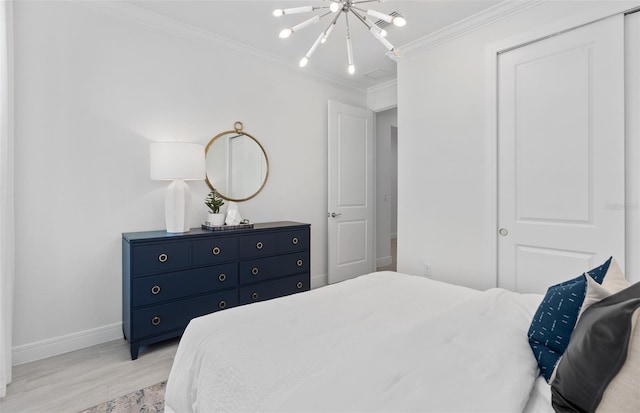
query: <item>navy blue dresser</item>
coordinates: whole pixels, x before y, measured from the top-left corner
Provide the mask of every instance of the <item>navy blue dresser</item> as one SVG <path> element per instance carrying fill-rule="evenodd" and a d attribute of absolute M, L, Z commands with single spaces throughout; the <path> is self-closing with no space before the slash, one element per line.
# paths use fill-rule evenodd
<path fill-rule="evenodd" d="M 250 229 L 215 231 L 193 228 L 190 232 L 182 234 L 170 234 L 165 231 L 122 233 L 123 289 L 123 332 L 131 347 L 131 359 L 137 359 L 140 345 L 145 345 L 181 335 L 192 318 L 233 307 L 310 290 L 310 225 L 296 222 L 274 222 L 256 224 Z"/>

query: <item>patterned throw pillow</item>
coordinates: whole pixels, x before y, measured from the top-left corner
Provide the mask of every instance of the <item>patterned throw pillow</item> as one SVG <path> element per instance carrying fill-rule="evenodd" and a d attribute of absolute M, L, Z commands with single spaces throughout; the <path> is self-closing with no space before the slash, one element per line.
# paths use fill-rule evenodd
<path fill-rule="evenodd" d="M 587 288 L 586 273 L 575 278 L 550 287 L 534 316 L 528 334 L 529 342 L 538 363 L 541 373 L 549 383 L 554 369 L 569 343 L 570 338 L 579 316 L 582 305 L 585 299 Z M 601 285 L 604 280 L 612 260 L 612 256 L 604 264 L 591 270 L 587 274 Z"/>

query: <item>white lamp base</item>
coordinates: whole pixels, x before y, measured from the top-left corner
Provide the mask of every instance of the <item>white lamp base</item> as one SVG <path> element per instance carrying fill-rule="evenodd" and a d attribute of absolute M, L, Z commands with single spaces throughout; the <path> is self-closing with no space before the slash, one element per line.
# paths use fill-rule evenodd
<path fill-rule="evenodd" d="M 177 179 L 172 181 L 166 190 L 165 205 L 166 231 L 169 233 L 182 233 L 189 232 L 190 228 L 191 196 L 191 192 L 189 186 L 181 179 Z"/>

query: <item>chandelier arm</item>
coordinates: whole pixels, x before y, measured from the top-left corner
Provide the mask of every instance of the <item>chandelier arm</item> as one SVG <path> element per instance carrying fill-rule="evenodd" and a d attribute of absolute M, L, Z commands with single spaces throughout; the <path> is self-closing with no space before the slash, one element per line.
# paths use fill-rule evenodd
<path fill-rule="evenodd" d="M 319 22 L 320 20 L 328 15 L 333 14 L 330 11 L 326 13 L 321 15 L 316 15 L 311 18 L 289 28 L 282 31 L 280 37 L 283 38 L 289 37 L 291 34 L 296 32 L 308 26 Z M 283 37 L 283 34 L 285 31 L 289 33 Z"/>
<path fill-rule="evenodd" d="M 332 21 L 327 27 L 323 33 L 325 33 L 325 37 L 327 32 L 332 25 L 335 25 L 338 19 L 341 15 L 342 13 L 340 12 L 339 14 L 338 12 L 336 16 Z"/>
<path fill-rule="evenodd" d="M 330 15 L 334 13 L 330 11 L 329 11 L 325 13 L 320 15 L 320 19 L 321 19 L 327 16 L 328 15 Z"/>
<path fill-rule="evenodd" d="M 353 9 L 355 8 L 351 8 L 350 10 L 358 19 L 359 20 L 369 29 L 372 27 L 366 20 L 366 19 L 357 12 Z"/>
<path fill-rule="evenodd" d="M 378 0 L 361 0 L 357 1 L 353 1 L 352 4 L 359 4 L 375 2 L 379 3 L 382 1 Z"/>
<path fill-rule="evenodd" d="M 348 13 L 345 13 L 346 31 L 347 54 L 348 56 L 348 72 L 353 75 L 355 72 L 355 68 L 353 56 L 353 51 L 350 32 L 350 28 L 348 18 Z"/>
<path fill-rule="evenodd" d="M 282 15 L 288 15 L 304 13 L 313 12 L 317 10 L 330 8 L 329 7 L 331 6 L 301 6 L 303 7 L 299 7 L 284 9 L 279 9 L 277 10 L 281 12 L 281 15 L 280 13 L 275 17 L 278 17 Z"/>

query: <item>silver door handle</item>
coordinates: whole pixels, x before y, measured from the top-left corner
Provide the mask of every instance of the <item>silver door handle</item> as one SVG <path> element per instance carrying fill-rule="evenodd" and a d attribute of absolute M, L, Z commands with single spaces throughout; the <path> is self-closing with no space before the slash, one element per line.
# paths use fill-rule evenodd
<path fill-rule="evenodd" d="M 338 217 L 342 215 L 342 213 L 337 213 L 333 212 L 329 215 L 333 218 L 334 218 Z"/>
<path fill-rule="evenodd" d="M 499 231 L 498 231 L 501 236 L 507 236 L 509 232 L 506 228 L 500 228 Z"/>

